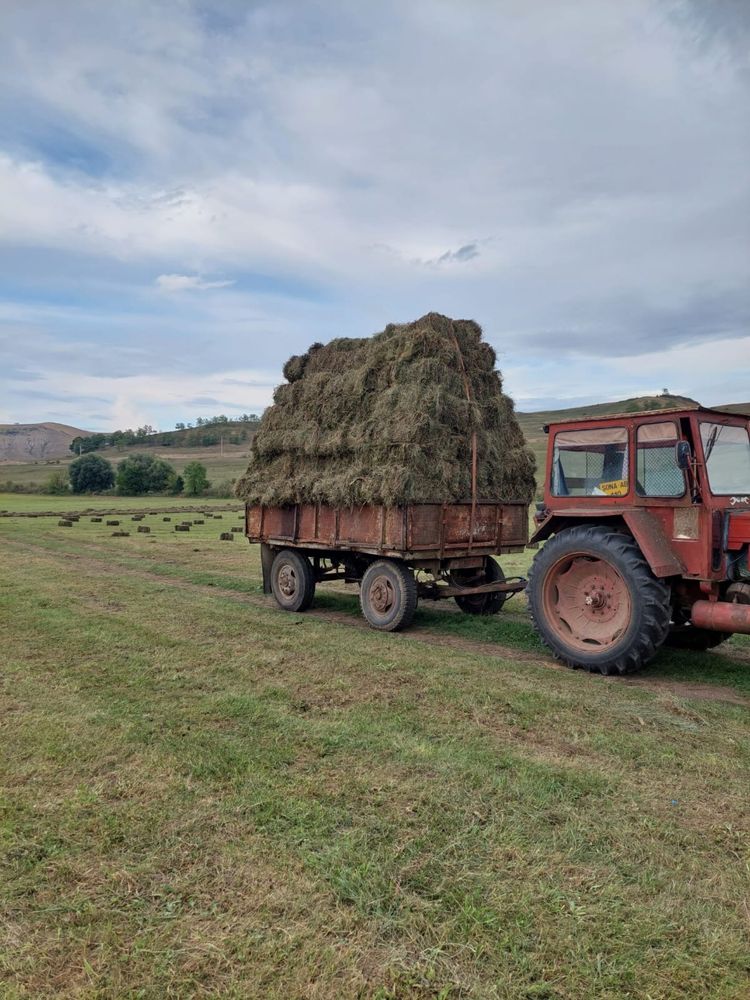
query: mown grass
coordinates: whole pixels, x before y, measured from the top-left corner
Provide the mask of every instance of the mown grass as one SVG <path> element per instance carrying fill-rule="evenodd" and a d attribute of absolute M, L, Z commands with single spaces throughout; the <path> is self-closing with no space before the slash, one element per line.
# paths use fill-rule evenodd
<path fill-rule="evenodd" d="M 663 654 L 639 686 L 553 668 L 527 626 L 522 606 L 487 621 L 423 607 L 413 635 L 385 636 L 359 627 L 355 598 L 339 587 L 319 596 L 317 615 L 285 615 L 263 602 L 256 555 L 240 535 L 232 544 L 218 542 L 222 522 L 196 526 L 184 535 L 151 516 L 152 534 L 112 539 L 110 529 L 84 520 L 65 530 L 54 519 L 0 520 L 3 670 L 0 847 L 2 862 L 0 979 L 6 997 L 188 997 L 743 997 L 748 989 L 748 705 L 722 699 L 723 690 L 747 691 L 748 643 L 734 638 L 723 650 L 695 658 Z M 718 700 L 693 696 L 661 684 L 686 678 L 715 690 Z"/>

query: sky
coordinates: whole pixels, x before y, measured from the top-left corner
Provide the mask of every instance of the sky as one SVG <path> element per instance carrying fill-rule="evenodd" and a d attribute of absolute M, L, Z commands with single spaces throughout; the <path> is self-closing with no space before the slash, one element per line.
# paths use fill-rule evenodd
<path fill-rule="evenodd" d="M 263 411 L 288 355 L 337 336 L 365 336 L 433 310 L 478 321 L 497 352 L 505 387 L 523 411 L 671 390 L 710 404 L 750 400 L 750 4 L 745 0 L 393 0 L 168 0 L 67 0 L 4 0 L 0 6 L 0 422 L 58 421 L 95 431 L 151 424 L 163 430 L 199 416 Z"/>

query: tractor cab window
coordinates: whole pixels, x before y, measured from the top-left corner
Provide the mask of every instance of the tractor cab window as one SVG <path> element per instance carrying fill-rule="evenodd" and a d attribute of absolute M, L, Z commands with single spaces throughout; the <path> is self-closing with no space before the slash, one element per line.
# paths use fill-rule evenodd
<path fill-rule="evenodd" d="M 682 497 L 685 491 L 685 478 L 677 463 L 675 447 L 680 437 L 676 423 L 670 421 L 640 425 L 637 430 L 636 471 L 636 490 L 639 496 L 652 497 Z"/>
<path fill-rule="evenodd" d="M 747 495 L 750 491 L 750 440 L 746 426 L 734 425 L 703 421 L 700 423 L 703 454 L 711 491 L 715 495 Z"/>
<path fill-rule="evenodd" d="M 625 496 L 628 492 L 628 433 L 626 428 L 610 427 L 583 430 L 558 432 L 555 436 L 551 477 L 551 491 L 554 496 Z"/>

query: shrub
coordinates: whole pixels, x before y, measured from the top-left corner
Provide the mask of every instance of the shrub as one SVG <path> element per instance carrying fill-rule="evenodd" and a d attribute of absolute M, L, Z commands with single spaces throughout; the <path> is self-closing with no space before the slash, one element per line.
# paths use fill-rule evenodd
<path fill-rule="evenodd" d="M 113 467 L 109 461 L 93 453 L 89 453 L 81 456 L 70 464 L 69 473 L 71 487 L 74 493 L 100 492 L 109 489 L 114 485 L 115 477 Z"/>
<path fill-rule="evenodd" d="M 117 470 L 116 481 L 118 492 L 124 495 L 135 495 L 145 493 L 160 493 L 167 492 L 175 483 L 176 475 L 173 466 L 164 460 L 148 455 L 139 453 L 129 456 L 119 463 Z"/>
<path fill-rule="evenodd" d="M 210 484 L 207 478 L 206 468 L 199 461 L 192 461 L 186 465 L 183 471 L 183 477 L 185 485 L 185 491 L 188 495 L 197 496 L 203 493 L 209 488 Z"/>
<path fill-rule="evenodd" d="M 61 471 L 56 471 L 51 474 L 46 481 L 44 488 L 45 493 L 53 495 L 62 495 L 67 493 L 69 488 L 68 478 L 65 472 Z"/>

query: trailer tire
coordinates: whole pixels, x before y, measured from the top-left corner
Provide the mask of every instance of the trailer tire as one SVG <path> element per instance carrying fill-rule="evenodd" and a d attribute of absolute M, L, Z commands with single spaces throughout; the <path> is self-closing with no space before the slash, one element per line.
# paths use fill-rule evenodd
<path fill-rule="evenodd" d="M 537 632 L 556 658 L 571 667 L 609 675 L 623 674 L 637 670 L 651 660 L 667 638 L 671 618 L 670 589 L 666 583 L 653 575 L 635 540 L 630 535 L 598 525 L 571 527 L 553 536 L 536 555 L 530 569 L 527 591 L 530 614 Z"/>
<path fill-rule="evenodd" d="M 310 561 L 303 555 L 291 549 L 283 549 L 275 556 L 271 569 L 271 590 L 276 601 L 282 609 L 294 612 L 303 612 L 311 606 L 315 592 L 315 579 Z"/>
<path fill-rule="evenodd" d="M 418 598 L 416 581 L 412 570 L 404 564 L 395 560 L 378 560 L 369 565 L 362 578 L 360 589 L 360 602 L 363 615 L 372 628 L 383 631 L 397 631 L 407 627 L 412 621 L 416 611 Z"/>
<path fill-rule="evenodd" d="M 467 614 L 486 616 L 497 614 L 502 608 L 509 595 L 502 592 L 492 592 L 481 594 L 456 596 L 454 599 L 461 611 Z M 484 568 L 478 572 L 472 570 L 460 571 L 452 571 L 450 575 L 450 581 L 452 585 L 461 586 L 468 586 L 486 583 L 505 582 L 505 575 L 499 564 L 491 557 L 487 557 Z"/>

